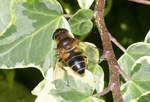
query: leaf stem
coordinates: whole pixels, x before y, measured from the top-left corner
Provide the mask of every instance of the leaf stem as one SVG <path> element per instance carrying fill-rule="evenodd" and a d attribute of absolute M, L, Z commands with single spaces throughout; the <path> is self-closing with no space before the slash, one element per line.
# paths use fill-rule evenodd
<path fill-rule="evenodd" d="M 114 52 L 112 46 L 109 34 L 110 34 L 105 25 L 104 20 L 104 12 L 105 4 L 105 0 L 97 0 L 94 12 L 94 16 L 96 24 L 100 33 L 101 39 L 102 39 L 103 47 L 104 51 L 107 51 L 108 53 L 106 57 L 107 62 L 108 62 L 110 74 L 110 83 L 114 83 L 114 85 L 111 90 L 112 92 L 113 97 L 114 101 L 115 102 L 123 102 L 122 96 L 120 91 L 119 76 L 119 72 L 117 68 L 116 69 L 116 65 L 118 65 L 117 60 L 116 60 Z"/>
<path fill-rule="evenodd" d="M 102 55 L 99 60 L 99 65 L 102 61 L 106 60 L 106 58 L 108 51 L 103 51 Z"/>
<path fill-rule="evenodd" d="M 110 91 L 111 91 L 112 87 L 113 89 L 114 83 L 112 82 L 110 82 L 107 88 L 103 91 L 99 93 L 94 94 L 93 96 L 95 97 L 102 96 L 106 94 Z"/>
<path fill-rule="evenodd" d="M 118 70 L 119 72 L 123 77 L 126 81 L 131 81 L 131 78 L 121 69 L 119 65 L 115 65 L 115 66 Z M 99 65 L 102 61 L 106 60 L 106 57 L 108 53 L 108 51 L 103 51 L 103 53 L 99 61 Z"/>
<path fill-rule="evenodd" d="M 109 33 L 110 38 L 113 43 L 125 53 L 126 51 L 126 50 L 114 37 Z"/>
<path fill-rule="evenodd" d="M 115 65 L 115 66 L 118 70 L 121 75 L 123 76 L 126 81 L 131 81 L 131 78 L 121 69 L 119 65 Z"/>

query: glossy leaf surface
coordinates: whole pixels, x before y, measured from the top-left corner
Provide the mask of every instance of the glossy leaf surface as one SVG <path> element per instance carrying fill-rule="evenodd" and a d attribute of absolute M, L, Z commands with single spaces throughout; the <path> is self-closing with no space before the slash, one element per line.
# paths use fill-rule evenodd
<path fill-rule="evenodd" d="M 11 20 L 12 16 L 11 18 L 11 14 L 10 11 L 11 13 L 10 8 L 12 6 L 11 3 L 12 5 L 12 0 L 0 0 L 0 25 L 1 25 L 0 29 L 0 33 L 4 33 L 11 23 L 12 23 Z"/>
<path fill-rule="evenodd" d="M 58 2 L 54 0 L 47 1 L 45 0 L 41 0 L 39 1 L 33 1 L 27 2 L 19 1 L 15 1 L 13 5 L 14 14 L 16 21 L 15 19 L 15 24 L 12 24 L 8 30 L 0 37 L 0 68 L 15 68 L 34 67 L 39 68 L 42 72 L 42 73 L 47 71 L 47 70 L 50 66 L 52 67 L 54 66 L 55 58 L 55 52 L 54 47 L 55 49 L 55 43 L 52 39 L 52 35 L 56 28 L 62 27 L 65 28 L 69 29 L 69 26 L 66 20 L 62 15 L 62 9 Z"/>
<path fill-rule="evenodd" d="M 145 93 L 149 92 L 150 90 L 149 84 L 150 84 L 150 52 L 150 44 L 146 42 L 138 42 L 140 43 L 131 44 L 133 45 L 129 46 L 126 52 L 118 61 L 121 67 L 124 71 L 126 73 L 130 76 L 131 79 L 132 80 L 125 83 L 121 86 L 123 97 L 125 101 L 126 102 L 134 102 L 133 100 L 140 99 L 141 96 Z M 147 41 L 150 39 L 148 38 L 149 34 L 148 34 L 145 41 Z M 144 101 L 145 100 L 147 99 L 143 97 Z M 147 102 L 149 101 L 145 101 L 143 102 Z M 134 101 L 136 102 L 138 101 Z"/>
<path fill-rule="evenodd" d="M 89 9 L 92 4 L 94 1 L 95 0 L 77 0 L 80 7 L 80 8 Z"/>
<path fill-rule="evenodd" d="M 89 9 L 81 9 L 77 11 L 72 17 L 72 18 L 69 19 L 69 23 L 71 27 L 71 30 L 73 34 L 80 35 L 80 36 L 86 34 L 88 34 L 91 30 L 93 26 L 93 22 L 92 24 L 91 20 L 93 16 L 93 12 Z"/>

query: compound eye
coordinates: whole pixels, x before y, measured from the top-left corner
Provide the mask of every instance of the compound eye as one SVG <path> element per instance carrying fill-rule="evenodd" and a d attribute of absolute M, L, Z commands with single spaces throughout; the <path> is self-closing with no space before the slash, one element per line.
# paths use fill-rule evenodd
<path fill-rule="evenodd" d="M 53 34 L 52 39 L 55 40 L 58 36 L 59 35 L 61 34 L 57 31 L 56 30 Z"/>
<path fill-rule="evenodd" d="M 52 37 L 53 39 L 54 40 L 62 34 L 68 32 L 68 30 L 63 28 L 58 28 L 58 30 L 57 28 L 55 32 L 54 32 Z"/>

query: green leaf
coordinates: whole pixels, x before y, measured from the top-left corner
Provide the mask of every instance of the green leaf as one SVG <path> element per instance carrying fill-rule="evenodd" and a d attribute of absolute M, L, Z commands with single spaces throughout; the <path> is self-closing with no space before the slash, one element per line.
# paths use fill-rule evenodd
<path fill-rule="evenodd" d="M 102 68 L 100 68 L 102 67 L 98 65 L 99 57 L 99 52 L 95 45 L 87 42 L 82 43 L 84 42 L 81 42 L 80 45 L 83 50 L 83 52 L 85 55 L 86 57 L 87 55 L 88 64 L 88 68 L 93 74 L 94 78 L 96 82 L 96 88 L 97 92 L 101 92 L 103 90 L 104 86 L 104 73 Z"/>
<path fill-rule="evenodd" d="M 89 84 L 94 87 L 96 86 L 91 83 L 91 79 L 93 80 L 93 78 L 91 78 L 91 74 L 89 71 L 86 71 L 87 74 L 83 77 L 81 77 L 73 72 L 69 67 L 64 67 L 68 72 L 67 71 L 68 75 L 66 80 L 64 76 L 65 74 L 66 76 L 66 72 L 61 68 L 56 66 L 55 73 L 54 72 L 52 69 L 49 69 L 47 75 L 46 74 L 46 79 L 41 82 L 32 92 L 35 95 L 37 95 L 37 98 L 35 102 L 69 102 L 104 102 L 103 100 L 99 99 L 96 98 L 91 96 L 90 94 L 92 94 L 90 90 Z M 66 83 L 68 82 L 65 82 L 69 80 L 69 84 Z M 83 83 L 85 82 L 89 82 L 87 84 Z M 55 78 L 57 80 L 54 80 Z M 54 79 L 53 78 L 54 75 Z M 82 79 L 82 83 L 81 81 Z M 87 92 L 89 93 L 86 93 Z"/>
<path fill-rule="evenodd" d="M 120 66 L 126 74 L 130 76 L 131 74 L 131 72 L 132 68 L 131 70 L 133 63 L 134 65 L 135 61 L 128 53 L 126 53 L 120 57 L 118 61 L 118 62 Z"/>
<path fill-rule="evenodd" d="M 131 81 L 128 81 L 121 86 L 121 89 L 123 97 L 125 102 L 138 102 L 137 99 L 138 99 L 145 93 L 149 91 L 150 91 L 150 85 L 149 87 L 150 81 L 150 52 L 150 44 L 148 43 L 147 43 L 149 38 L 149 34 L 148 33 L 145 39 L 145 42 L 141 42 L 130 45 L 124 55 L 118 60 L 118 62 L 120 66 L 123 70 L 131 79 Z"/>
<path fill-rule="evenodd" d="M 13 88 L 11 87 L 10 89 L 10 87 L 7 80 L 0 80 L 0 87 L 1 85 L 0 90 L 0 101 L 3 102 L 33 102 L 35 100 L 35 96 L 31 95 L 29 90 L 28 90 L 20 84 L 16 82 L 14 82 L 13 87 Z"/>
<path fill-rule="evenodd" d="M 57 89 L 61 91 L 65 91 L 69 89 L 70 90 L 74 90 L 78 91 L 87 95 L 87 96 L 92 95 L 92 94 L 96 87 L 96 83 L 95 82 L 94 77 L 90 71 L 86 70 L 85 69 L 85 74 L 82 76 L 77 73 L 76 73 L 69 67 L 63 67 L 63 70 L 61 65 L 57 63 L 56 67 L 55 68 L 55 74 L 54 79 L 55 79 L 54 81 L 56 89 Z"/>
<path fill-rule="evenodd" d="M 76 34 L 77 35 L 81 35 L 88 34 L 91 30 L 93 26 L 93 22 L 92 24 L 91 20 L 93 16 L 93 12 L 89 9 L 81 9 L 77 11 L 72 17 L 72 18 L 69 19 L 69 21 L 71 28 L 72 33 Z"/>
<path fill-rule="evenodd" d="M 145 42 L 150 43 L 150 29 L 145 38 Z"/>
<path fill-rule="evenodd" d="M 89 9 L 92 4 L 94 1 L 95 0 L 77 0 L 79 4 L 80 8 L 85 9 Z"/>
<path fill-rule="evenodd" d="M 93 70 L 92 68 L 91 71 L 93 74 L 96 84 L 96 91 L 98 92 L 102 92 L 104 87 L 104 73 L 102 68 L 100 68 L 102 67 L 97 64 L 94 68 L 93 66 Z"/>
<path fill-rule="evenodd" d="M 150 48 L 150 44 L 142 42 L 138 42 L 140 43 L 131 44 L 133 45 L 129 46 L 126 53 L 127 53 L 135 60 L 136 60 L 141 57 L 144 56 L 150 56 L 150 52 L 149 54 Z"/>
<path fill-rule="evenodd" d="M 60 91 L 61 92 L 57 91 L 55 94 L 53 91 L 53 94 L 58 96 L 58 95 L 62 97 L 65 101 L 60 101 L 63 102 L 104 102 L 104 101 L 97 98 L 91 96 L 87 96 L 86 94 L 79 92 L 75 90 L 67 90 L 62 92 Z"/>
<path fill-rule="evenodd" d="M 47 73 L 46 78 L 37 85 L 32 92 L 32 94 L 37 95 L 37 97 L 35 101 L 36 102 L 60 102 L 57 100 L 61 100 L 63 99 L 57 96 L 52 95 L 50 92 L 50 90 L 55 89 L 55 86 L 53 82 L 54 78 L 53 80 L 54 72 L 53 74 L 53 69 L 52 68 L 48 70 Z"/>
<path fill-rule="evenodd" d="M 150 92 L 147 92 L 145 93 L 138 98 L 137 98 L 135 102 L 149 102 L 150 94 Z"/>
<path fill-rule="evenodd" d="M 80 45 L 82 49 L 84 54 L 86 55 L 84 56 L 87 56 L 88 61 L 88 65 L 89 67 L 91 63 L 93 65 L 94 64 L 98 64 L 99 58 L 99 52 L 97 48 L 94 44 L 87 42 L 80 42 Z"/>
<path fill-rule="evenodd" d="M 133 64 L 135 63 L 135 61 L 141 57 L 146 56 L 150 56 L 150 52 L 149 54 L 150 48 L 150 44 L 142 42 L 137 43 L 133 44 L 132 45 L 128 47 L 126 53 L 120 57 L 120 60 L 119 58 L 118 62 L 120 66 L 124 71 L 124 72 L 130 76 Z"/>
<path fill-rule="evenodd" d="M 69 29 L 69 25 L 66 20 L 62 15 L 62 9 L 59 3 L 55 0 L 48 0 L 50 1 L 45 0 L 35 1 L 33 0 L 29 2 L 23 1 L 15 1 L 13 5 L 13 9 L 15 18 L 16 20 L 15 24 L 12 24 L 8 30 L 2 35 L 4 36 L 0 36 L 0 68 L 7 68 L 5 69 L 16 68 L 35 67 L 41 70 L 43 72 L 42 73 L 47 71 L 48 69 L 49 68 L 54 66 L 55 62 L 55 53 L 54 46 L 55 48 L 55 43 L 52 39 L 52 35 L 56 28 L 62 27 L 65 28 Z"/>
<path fill-rule="evenodd" d="M 131 69 L 132 69 L 131 76 L 130 76 L 132 80 L 126 83 L 122 86 L 122 91 L 123 97 L 125 101 L 126 102 L 131 102 L 129 101 L 134 100 L 139 97 L 144 93 L 148 91 L 150 91 L 150 85 L 149 87 L 150 81 L 150 56 L 146 56 L 142 57 L 135 61 L 135 62 Z"/>
<path fill-rule="evenodd" d="M 10 9 L 12 5 L 11 5 L 13 0 L 0 0 L 0 26 L 1 24 L 0 31 L 0 36 L 2 32 L 3 33 L 4 33 L 7 27 L 8 28 L 9 27 L 11 23 L 11 19 L 12 17 L 11 16 Z"/>
<path fill-rule="evenodd" d="M 150 66 L 149 68 L 150 62 L 150 56 L 146 56 L 142 57 L 140 59 L 136 60 L 136 61 L 132 67 L 132 69 L 131 76 L 134 81 L 134 79 L 139 80 L 150 80 L 149 77 L 150 79 Z M 140 74 L 143 73 L 145 74 Z"/>

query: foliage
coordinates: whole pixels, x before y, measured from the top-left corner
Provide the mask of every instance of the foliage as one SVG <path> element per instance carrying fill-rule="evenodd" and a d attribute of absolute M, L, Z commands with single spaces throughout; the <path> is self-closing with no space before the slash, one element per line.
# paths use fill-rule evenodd
<path fill-rule="evenodd" d="M 132 80 L 125 83 L 121 86 L 123 98 L 124 98 L 125 102 L 129 102 L 133 100 L 146 100 L 147 97 L 141 97 L 146 93 L 150 91 L 149 83 L 150 81 L 150 53 L 149 55 L 150 47 L 149 41 L 150 39 L 150 32 L 149 32 L 146 37 L 144 42 L 141 42 L 130 45 L 127 50 L 118 61 L 120 65 L 124 72 L 126 72 L 130 77 L 131 79 Z M 147 102 L 149 101 L 144 101 Z"/>
<path fill-rule="evenodd" d="M 54 31 L 58 28 L 65 28 L 77 36 L 84 36 L 91 32 L 94 24 L 92 23 L 93 12 L 90 8 L 94 0 L 77 0 L 80 7 L 76 13 L 68 20 L 63 16 L 63 8 L 57 0 L 0 0 L 0 62 L 0 69 L 6 69 L 27 68 L 34 67 L 40 70 L 44 78 L 35 88 L 32 93 L 37 96 L 36 100 L 33 96 L 27 94 L 30 93 L 22 86 L 14 80 L 14 73 L 6 72 L 8 76 L 8 82 L 5 80 L 0 80 L 1 87 L 0 90 L 6 90 L 5 93 L 1 93 L 1 100 L 5 100 L 2 102 L 7 102 L 11 101 L 18 102 L 29 102 L 35 100 L 35 102 L 106 102 L 102 97 L 93 97 L 93 94 L 104 91 L 104 73 L 102 67 L 98 64 L 99 58 L 99 51 L 94 44 L 85 42 L 80 42 L 80 46 L 82 49 L 84 54 L 87 58 L 88 70 L 87 68 L 83 77 L 74 72 L 67 66 L 63 65 L 63 63 L 59 62 L 55 55 L 56 55 L 56 51 L 53 49 L 57 47 L 56 46 L 55 41 L 52 40 L 52 35 Z M 146 37 L 144 42 L 141 42 L 130 45 L 125 53 L 121 57 L 118 61 L 123 71 L 131 77 L 131 81 L 125 82 L 121 80 L 122 83 L 121 88 L 122 94 L 125 102 L 135 101 L 136 102 L 148 102 L 149 93 L 150 89 L 149 84 L 150 80 L 150 71 L 149 67 L 150 59 L 150 31 Z M 18 92 L 18 90 L 22 90 L 20 94 L 12 94 Z M 11 92 L 12 97 L 6 98 Z"/>
<path fill-rule="evenodd" d="M 78 0 L 79 6 L 82 8 L 89 9 L 92 4 L 94 1 L 95 0 Z"/>
<path fill-rule="evenodd" d="M 78 12 L 74 14 L 72 18 L 69 19 L 69 21 L 71 28 L 72 33 L 76 34 L 77 35 L 81 35 L 79 36 L 86 34 L 90 32 L 93 26 L 93 22 L 92 24 L 91 20 L 93 16 L 93 14 L 91 10 L 87 9 L 81 9 L 79 10 L 78 11 Z"/>
<path fill-rule="evenodd" d="M 69 25 L 67 21 L 63 16 L 62 8 L 58 2 L 54 0 L 48 1 L 44 0 L 42 1 L 11 1 L 10 5 L 13 5 L 11 9 L 12 20 L 10 22 L 11 24 L 3 34 L 2 32 L 0 43 L 1 41 L 0 50 L 0 64 L 1 68 L 5 69 L 22 68 L 35 67 L 39 69 L 43 74 L 44 77 L 49 77 L 49 74 L 47 74 L 47 70 L 51 70 L 52 66 L 54 68 L 56 62 L 55 57 L 55 43 L 52 39 L 52 35 L 56 28 L 61 28 L 59 27 L 67 28 L 69 31 Z M 60 91 L 59 93 L 61 87 L 57 87 L 60 83 L 62 84 L 62 87 L 66 87 L 61 93 L 65 92 L 65 94 L 71 94 L 76 95 L 81 94 L 82 98 L 78 99 L 78 97 L 76 97 L 79 101 L 84 100 L 85 102 L 85 99 L 90 100 L 94 102 L 95 100 L 100 101 L 100 100 L 93 97 L 92 96 L 93 93 L 95 89 L 98 91 L 102 91 L 104 85 L 103 78 L 103 72 L 100 66 L 95 63 L 95 59 L 93 62 L 89 60 L 89 69 L 91 69 L 91 72 L 87 71 L 88 75 L 85 75 L 86 79 L 89 77 L 93 78 L 87 82 L 83 83 L 81 79 L 85 79 L 78 77 L 80 78 L 79 82 L 76 78 L 80 75 L 72 76 L 68 76 L 70 85 L 70 87 L 67 87 L 65 83 L 62 83 L 61 82 L 65 79 L 57 80 L 56 79 L 58 78 L 54 78 L 51 82 L 49 79 L 45 80 L 51 83 L 44 83 L 44 85 L 49 84 L 49 86 L 52 86 L 54 80 L 55 84 L 54 86 L 57 88 L 46 88 L 47 91 L 51 91 L 57 95 L 58 96 L 59 95 L 64 100 L 71 100 L 71 96 L 70 99 L 66 99 L 65 97 L 61 96 Z M 85 22 L 89 20 L 90 24 L 91 24 L 92 12 L 89 10 L 84 10 L 84 9 L 80 11 L 75 16 L 70 19 L 70 25 L 73 25 L 75 19 L 79 19 L 80 15 L 82 20 L 80 24 L 82 28 L 87 22 Z M 83 47 L 84 52 L 90 52 L 86 55 L 89 56 L 93 56 L 96 60 L 98 63 L 99 58 L 99 54 L 97 49 L 96 49 L 94 45 L 84 44 L 84 43 L 80 45 Z M 90 29 L 85 26 L 84 29 L 81 29 L 81 32 L 86 31 L 85 33 L 89 32 L 89 30 L 93 27 L 91 26 L 90 25 Z M 89 16 L 85 16 L 86 13 L 89 13 Z M 46 93 L 51 96 L 52 96 L 52 93 Z M 37 94 L 40 93 L 34 91 L 36 95 Z M 43 87 L 44 89 L 40 89 L 44 91 L 45 87 Z M 63 73 L 62 75 L 60 74 L 63 79 Z M 38 94 L 38 98 L 41 97 Z M 73 84 L 75 86 L 72 88 Z M 80 87 L 81 89 L 77 91 Z M 72 72 L 67 72 L 70 73 L 74 73 Z M 86 86 L 86 85 L 90 85 L 91 86 Z M 55 73 L 58 74 L 58 73 L 60 72 Z M 101 77 L 98 76 L 101 75 Z M 91 89 L 88 88 L 91 87 Z M 60 69 L 62 68 L 57 68 Z M 73 81 L 76 80 L 75 82 Z M 89 84 L 92 83 L 91 85 Z"/>

